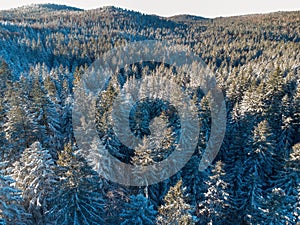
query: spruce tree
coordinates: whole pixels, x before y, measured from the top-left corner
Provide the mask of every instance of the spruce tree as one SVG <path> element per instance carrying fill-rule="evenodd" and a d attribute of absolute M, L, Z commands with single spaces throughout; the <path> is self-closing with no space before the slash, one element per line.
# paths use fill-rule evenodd
<path fill-rule="evenodd" d="M 0 224 L 3 225 L 27 225 L 32 224 L 31 221 L 31 215 L 27 213 L 26 213 L 25 209 L 23 205 L 23 201 L 21 193 L 21 191 L 13 187 L 15 181 L 11 178 L 7 176 L 4 176 L 2 172 L 4 167 L 5 167 L 5 163 L 0 162 L 0 167 L 0 220 Z"/>
<path fill-rule="evenodd" d="M 57 173 L 60 179 L 56 184 L 49 200 L 50 208 L 46 215 L 49 222 L 53 221 L 55 224 L 66 225 L 73 224 L 79 225 L 102 224 L 104 223 L 103 216 L 104 209 L 103 200 L 103 195 L 101 192 L 101 187 L 102 185 L 101 180 L 95 172 L 91 170 L 91 169 L 83 159 L 75 155 L 73 147 L 69 143 L 60 154 L 57 163 L 59 167 Z"/>
<path fill-rule="evenodd" d="M 220 224 L 225 224 L 228 220 L 227 213 L 230 208 L 229 201 L 229 194 L 227 193 L 228 185 L 224 180 L 226 174 L 223 169 L 224 165 L 221 161 L 218 161 L 212 170 L 212 174 L 209 179 L 206 183 L 208 189 L 204 195 L 204 199 L 199 205 L 199 217 L 200 224 L 206 224 L 210 222 L 217 225 Z"/>
<path fill-rule="evenodd" d="M 31 100 L 31 106 L 29 109 L 33 116 L 35 121 L 39 124 L 39 131 L 40 137 L 39 141 L 45 145 L 51 152 L 54 157 L 57 149 L 62 149 L 63 143 L 63 137 L 61 133 L 61 123 L 59 115 L 57 111 L 58 108 L 55 103 L 51 100 L 46 91 L 42 83 L 39 78 L 35 78 L 32 83 L 33 83 L 29 93 L 29 97 Z"/>
<path fill-rule="evenodd" d="M 293 217 L 293 222 L 299 222 L 300 224 L 300 171 L 299 167 L 300 163 L 300 144 L 298 143 L 292 147 L 292 151 L 291 151 L 289 160 L 287 162 L 288 172 L 288 176 L 287 181 L 285 184 L 285 189 L 289 197 L 290 195 L 293 200 L 293 213 L 294 219 Z"/>
<path fill-rule="evenodd" d="M 195 223 L 191 214 L 191 209 L 190 205 L 186 203 L 186 198 L 184 194 L 185 189 L 182 186 L 182 180 L 180 180 L 175 186 L 170 188 L 169 192 L 167 194 L 164 198 L 164 205 L 160 206 L 158 210 L 159 214 L 157 218 L 157 224 L 162 225 L 167 225 L 171 224 L 180 225 L 190 225 L 195 224 Z"/>
<path fill-rule="evenodd" d="M 154 206 L 150 203 L 150 201 L 141 194 L 136 195 L 138 196 L 132 196 L 130 197 L 130 201 L 129 203 L 125 203 L 123 210 L 120 216 L 123 222 L 122 221 L 121 225 L 152 225 L 156 224 L 156 217 L 157 211 L 154 210 Z"/>
<path fill-rule="evenodd" d="M 265 224 L 270 224 L 274 225 L 279 224 L 293 224 L 294 220 L 293 209 L 293 200 L 290 196 L 286 195 L 285 191 L 280 188 L 275 188 L 266 196 L 265 201 L 265 205 L 263 209 L 261 209 L 263 213 L 261 213 L 261 220 Z"/>
<path fill-rule="evenodd" d="M 6 161 L 10 159 L 8 158 L 9 154 L 9 151 L 10 153 L 8 146 L 8 142 L 6 138 L 6 134 L 4 128 L 4 124 L 6 120 L 6 107 L 4 103 L 4 100 L 1 96 L 0 98 L 0 158 L 2 161 Z"/>
<path fill-rule="evenodd" d="M 0 81 L 1 79 L 0 88 L 0 98 L 3 98 L 5 93 L 11 84 L 12 84 L 13 80 L 13 76 L 10 69 L 9 68 L 8 64 L 5 61 L 1 60 L 0 61 Z"/>
<path fill-rule="evenodd" d="M 49 197 L 49 193 L 53 191 L 53 187 L 56 181 L 54 170 L 54 161 L 51 157 L 49 151 L 43 148 L 39 142 L 34 142 L 29 148 L 25 149 L 21 156 L 21 158 L 13 164 L 12 173 L 12 177 L 16 180 L 15 187 L 22 191 L 22 195 L 24 199 L 24 206 L 28 212 L 33 215 L 33 219 L 35 224 L 44 224 L 45 220 L 44 215 L 48 208 L 47 204 L 47 200 L 50 196 Z"/>
<path fill-rule="evenodd" d="M 293 122 L 292 120 L 293 129 L 295 130 L 295 134 L 293 138 L 294 139 L 294 143 L 296 143 L 300 141 L 300 106 L 300 85 L 299 83 L 294 94 L 293 99 L 292 105 L 293 107 L 292 111 L 293 117 Z"/>
<path fill-rule="evenodd" d="M 133 158 L 132 157 L 132 162 L 135 166 L 132 172 L 134 175 L 133 180 L 134 178 L 136 183 L 137 182 L 141 183 L 140 187 L 145 186 L 145 189 L 144 189 L 146 197 L 148 198 L 148 179 L 149 179 L 145 174 L 145 166 L 149 166 L 154 164 L 154 162 L 151 155 L 152 151 L 150 144 L 150 140 L 145 136 L 144 135 L 143 142 L 143 143 L 138 146 L 135 150 L 135 154 Z"/>
<path fill-rule="evenodd" d="M 4 124 L 4 129 L 10 150 L 10 161 L 12 161 L 21 155 L 20 154 L 25 148 L 29 148 L 30 145 L 37 140 L 40 135 L 39 132 L 39 127 L 38 123 L 34 119 L 33 114 L 29 112 L 30 103 L 27 92 L 28 87 L 26 82 L 27 81 L 23 79 L 22 81 L 14 83 L 14 87 L 8 90 L 5 97 L 7 100 L 8 109 L 6 114 L 7 118 Z"/>
<path fill-rule="evenodd" d="M 280 130 L 282 120 L 281 116 L 282 108 L 281 99 L 283 98 L 284 94 L 283 78 L 283 74 L 279 66 L 278 65 L 275 72 L 271 73 L 268 81 L 266 84 L 266 101 L 268 106 L 267 113 L 268 117 L 267 118 L 269 123 L 273 130 L 273 134 L 277 136 Z"/>
<path fill-rule="evenodd" d="M 241 193 L 246 192 L 245 195 L 248 197 L 244 199 L 243 209 L 245 214 L 246 213 L 245 217 L 248 222 L 255 223 L 260 223 L 262 217 L 260 216 L 264 213 L 263 209 L 266 202 L 264 198 L 271 190 L 273 185 L 272 182 L 272 177 L 275 172 L 280 168 L 275 152 L 275 139 L 274 135 L 272 135 L 270 126 L 266 120 L 264 120 L 255 127 L 253 131 L 253 136 L 249 138 L 248 143 L 246 147 L 247 154 L 247 158 L 244 163 L 243 168 L 243 177 L 241 189 Z"/>

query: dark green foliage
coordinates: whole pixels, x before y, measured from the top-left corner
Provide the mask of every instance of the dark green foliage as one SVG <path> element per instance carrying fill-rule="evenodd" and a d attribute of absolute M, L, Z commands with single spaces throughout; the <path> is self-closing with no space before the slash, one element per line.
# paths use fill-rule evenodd
<path fill-rule="evenodd" d="M 199 217 L 200 224 L 206 224 L 210 223 L 215 224 L 227 224 L 228 220 L 227 213 L 230 209 L 229 200 L 229 194 L 225 191 L 227 191 L 229 185 L 224 180 L 226 174 L 225 174 L 223 169 L 224 165 L 221 161 L 218 161 L 212 170 L 212 174 L 206 182 L 207 187 L 208 187 L 206 192 L 204 195 L 204 200 L 199 203 L 199 211 L 200 219 Z"/>
<path fill-rule="evenodd" d="M 121 225 L 152 225 L 156 224 L 156 216 L 157 212 L 154 210 L 153 205 L 152 206 L 147 198 L 145 198 L 142 194 L 138 194 L 140 195 L 130 197 L 130 202 L 125 204 L 124 207 L 123 211 L 120 215 L 122 221 Z"/>
<path fill-rule="evenodd" d="M 30 218 L 31 220 L 31 215 L 26 213 L 26 212 L 23 206 L 23 200 L 21 196 L 21 191 L 13 187 L 14 181 L 12 178 L 3 175 L 3 171 L 5 170 L 5 163 L 0 162 L 0 218 L 0 224 L 3 225 L 28 225 L 32 224 Z"/>
<path fill-rule="evenodd" d="M 107 7 L 85 11 L 73 7 L 45 4 L 0 11 L 0 162 L 7 162 L 0 181 L 0 224 L 25 224 L 31 213 L 36 209 L 44 217 L 47 209 L 47 218 L 42 220 L 44 224 L 128 224 L 142 220 L 141 224 L 155 224 L 155 209 L 160 212 L 158 224 L 194 224 L 193 216 L 198 218 L 197 224 L 262 224 L 300 224 L 300 178 L 299 174 L 300 110 L 300 71 L 299 48 L 300 36 L 300 11 L 275 13 L 226 18 L 206 19 L 186 15 L 167 18 L 143 14 L 114 7 Z M 201 126 L 197 148 L 189 163 L 173 177 L 154 185 L 132 188 L 113 183 L 98 176 L 80 156 L 73 154 L 77 144 L 73 134 L 72 117 L 74 90 L 91 64 L 105 53 L 115 47 L 123 46 L 130 41 L 155 40 L 165 40 L 188 47 L 202 58 L 215 75 L 225 96 L 227 111 L 226 136 L 216 160 L 210 168 L 202 172 L 198 172 L 198 165 L 211 133 L 211 107 L 207 98 L 199 87 L 192 88 L 187 75 L 172 66 L 157 62 L 140 62 L 120 68 L 99 97 L 96 107 L 96 125 L 99 137 L 108 152 L 123 162 L 139 165 L 148 165 L 167 159 L 176 146 L 180 130 L 180 125 L 174 109 L 165 102 L 156 102 L 149 99 L 139 102 L 131 111 L 130 124 L 133 133 L 145 142 L 136 149 L 130 149 L 120 142 L 114 133 L 112 125 L 112 103 L 123 87 L 130 88 L 129 81 L 143 76 L 164 74 L 188 91 L 197 107 Z M 45 163 L 35 161 L 29 157 L 44 161 L 43 152 L 56 168 L 54 192 L 36 185 L 47 179 L 41 172 L 50 170 Z M 11 172 L 18 182 L 14 182 L 7 176 Z M 14 186 L 22 190 L 24 201 Z M 182 177 L 182 181 L 173 186 L 178 177 Z M 186 198 L 181 183 L 186 187 Z M 123 221 L 117 216 L 122 211 Z M 146 198 L 137 193 L 145 192 Z M 79 149 L 84 153 L 90 149 Z M 142 172 L 136 171 L 137 177 Z"/>
<path fill-rule="evenodd" d="M 57 163 L 58 164 L 57 175 L 60 179 L 55 186 L 51 194 L 51 198 L 49 198 L 49 202 L 50 208 L 47 214 L 48 221 L 53 221 L 57 224 L 65 225 L 72 224 L 82 225 L 97 224 L 103 223 L 103 213 L 104 209 L 103 200 L 103 196 L 101 192 L 101 180 L 82 159 L 74 154 L 74 150 L 69 143 L 60 154 Z"/>

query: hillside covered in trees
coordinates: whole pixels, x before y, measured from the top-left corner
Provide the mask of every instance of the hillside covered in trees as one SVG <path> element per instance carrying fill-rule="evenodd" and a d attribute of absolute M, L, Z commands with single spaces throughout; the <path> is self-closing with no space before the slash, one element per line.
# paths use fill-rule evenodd
<path fill-rule="evenodd" d="M 45 4 L 0 11 L 0 224 L 14 225 L 43 224 L 68 225 L 72 224 L 85 225 L 95 224 L 184 225 L 297 225 L 300 221 L 300 11 L 274 13 L 210 19 L 187 15 L 181 15 L 168 18 L 143 14 L 114 7 L 107 7 L 91 10 L 84 10 L 62 5 Z M 106 179 L 93 168 L 81 153 L 89 150 L 78 147 L 73 131 L 72 116 L 74 92 L 83 75 L 92 63 L 113 48 L 125 46 L 130 42 L 156 40 L 184 46 L 202 59 L 214 73 L 225 98 L 227 123 L 225 137 L 217 157 L 205 171 L 199 171 L 198 167 L 211 130 L 211 110 L 207 96 L 196 88 L 191 90 L 187 75 L 179 72 L 168 65 L 143 62 L 132 64 L 120 69 L 116 77 L 124 77 L 124 82 L 113 78 L 95 106 L 98 136 L 106 151 L 123 162 L 136 165 L 148 165 L 167 158 L 174 149 L 181 128 L 175 110 L 165 102 L 146 99 L 135 105 L 131 119 L 132 132 L 143 141 L 138 149 L 128 149 L 121 144 L 114 133 L 111 120 L 111 105 L 121 87 L 130 88 L 130 79 L 143 76 L 165 74 L 191 93 L 191 98 L 196 106 L 201 125 L 195 151 L 188 163 L 175 175 L 159 183 L 138 187 L 125 186 Z M 152 119 L 166 129 L 160 143 L 153 147 L 155 140 L 149 139 L 149 124 Z"/>

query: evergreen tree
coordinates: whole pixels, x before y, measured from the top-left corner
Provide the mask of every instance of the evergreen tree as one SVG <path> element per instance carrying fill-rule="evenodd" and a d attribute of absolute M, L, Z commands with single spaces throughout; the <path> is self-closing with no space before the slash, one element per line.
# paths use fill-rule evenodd
<path fill-rule="evenodd" d="M 137 165 L 146 165 L 166 159 L 175 148 L 182 133 L 179 122 L 173 121 L 175 112 L 166 111 L 167 119 L 151 120 L 165 110 L 154 106 L 152 100 L 131 101 L 133 108 L 120 106 L 121 115 L 130 115 L 130 131 L 139 138 L 148 137 L 148 143 L 141 144 L 135 153 L 133 148 L 127 147 L 114 132 L 114 123 L 122 117 L 113 114 L 112 106 L 116 103 L 116 96 L 127 88 L 131 91 L 135 88 L 139 99 L 161 96 L 148 90 L 156 90 L 160 93 L 183 102 L 173 86 L 164 85 L 162 77 L 175 81 L 183 91 L 193 97 L 199 109 L 198 116 L 202 122 L 197 151 L 186 166 L 175 175 L 162 182 L 148 187 L 148 200 L 158 208 L 170 187 L 181 175 L 192 207 L 213 201 L 228 206 L 225 211 L 220 207 L 213 207 L 215 213 L 222 214 L 224 224 L 287 224 L 291 225 L 300 224 L 299 152 L 300 132 L 300 104 L 299 11 L 274 13 L 262 15 L 249 15 L 245 18 L 237 17 L 204 20 L 189 16 L 175 16 L 167 19 L 112 7 L 84 11 L 72 7 L 49 4 L 0 11 L 0 161 L 8 161 L 5 169 L 11 169 L 14 162 L 22 162 L 24 149 L 32 149 L 32 144 L 38 140 L 56 160 L 65 143 L 74 143 L 72 116 L 77 112 L 73 108 L 73 84 L 78 84 L 90 65 L 98 58 L 103 58 L 100 64 L 113 70 L 116 74 L 109 82 L 105 91 L 100 94 L 96 115 L 98 133 L 104 146 L 100 151 L 102 155 L 87 154 L 98 169 L 103 162 L 108 165 L 112 163 L 106 155 L 111 154 L 125 163 L 132 163 L 134 157 Z M 207 100 L 209 95 L 203 96 L 201 88 L 214 86 L 215 82 L 206 82 L 200 71 L 198 78 L 192 79 L 191 73 L 198 71 L 198 63 L 184 65 L 190 52 L 200 56 L 216 76 L 216 82 L 225 94 L 228 119 L 226 134 L 218 159 L 222 161 L 219 184 L 212 178 L 216 175 L 198 171 L 199 159 L 211 134 L 210 110 L 214 111 Z M 54 220 L 55 216 L 71 218 L 87 205 L 82 204 L 78 212 L 71 207 L 78 192 L 81 200 L 85 197 L 82 190 L 89 190 L 87 195 L 91 197 L 92 184 L 83 180 L 90 180 L 95 174 L 82 163 L 77 170 L 71 162 L 59 167 L 57 174 L 62 178 L 57 185 L 58 195 L 51 208 L 58 202 L 57 209 L 46 223 L 71 224 L 71 220 Z M 135 54 L 143 56 L 160 53 L 161 61 L 181 60 L 175 66 L 149 61 L 123 66 L 119 71 L 116 67 L 126 61 L 127 54 L 119 55 L 115 47 L 121 47 L 121 51 L 127 50 L 121 46 L 144 39 L 159 40 L 173 40 L 169 49 L 148 48 Z M 115 225 L 124 200 L 133 189 L 108 182 L 110 199 L 105 202 L 111 210 L 107 214 L 114 218 L 106 223 Z M 20 197 L 20 193 L 6 188 L 15 185 L 7 176 L 0 183 L 6 187 L 0 191 L 0 213 L 8 213 L 1 223 L 18 224 L 9 218 L 21 218 L 12 205 L 23 205 L 27 202 L 9 204 L 12 208 L 5 208 L 3 202 L 15 196 Z M 165 178 L 167 169 L 175 168 L 183 157 L 179 157 L 169 164 L 169 168 L 163 169 L 159 175 Z M 197 133 L 191 125 L 185 129 L 188 138 Z M 136 175 L 144 180 L 142 166 L 136 166 Z M 151 78 L 144 82 L 140 90 L 136 85 L 139 78 Z M 81 138 L 90 146 L 93 140 L 82 133 Z M 85 177 L 75 185 L 71 181 L 76 176 Z M 94 128 L 94 118 L 83 122 L 87 125 Z M 20 166 L 20 175 L 23 167 L 36 169 L 30 163 Z M 209 197 L 204 195 L 207 189 L 213 194 Z M 184 104 L 177 104 L 176 109 L 185 108 Z M 81 150 L 89 153 L 90 149 L 81 146 Z M 210 218 L 209 224 L 221 223 Z M 108 187 L 102 188 L 100 180 L 99 187 L 105 193 Z M 50 195 L 54 200 L 57 194 L 53 191 Z M 20 177 L 19 184 L 26 182 Z M 228 194 L 229 204 L 224 198 Z M 25 190 L 31 196 L 33 191 Z M 97 82 L 92 87 L 100 87 Z M 112 75 L 109 69 L 104 72 Z M 126 127 L 120 126 L 120 132 Z M 113 54 L 106 54 L 113 49 Z M 82 161 L 75 157 L 75 162 Z M 36 180 L 45 179 L 38 176 Z M 196 211 L 197 216 L 202 208 Z M 28 198 L 24 192 L 24 199 Z"/>
<path fill-rule="evenodd" d="M 267 107 L 265 100 L 265 85 L 262 81 L 258 86 L 255 81 L 251 83 L 251 84 L 247 91 L 244 94 L 243 98 L 241 102 L 239 111 L 240 111 L 241 116 L 245 118 L 247 123 L 251 123 L 252 125 L 254 119 L 259 121 L 257 122 L 259 122 L 264 119 L 266 115 Z M 257 118 L 253 117 L 257 115 Z"/>
<path fill-rule="evenodd" d="M 169 123 L 169 120 L 167 116 L 165 111 L 162 111 L 161 115 L 159 117 L 155 117 L 151 122 L 149 126 L 149 128 L 151 132 L 151 136 L 149 136 L 150 141 L 152 150 L 153 150 L 151 154 L 154 161 L 161 161 L 167 158 L 175 147 L 176 146 L 174 137 L 175 135 L 171 127 L 168 127 Z"/>
<path fill-rule="evenodd" d="M 296 143 L 300 141 L 300 106 L 300 85 L 298 84 L 297 88 L 294 95 L 292 104 L 293 108 L 292 107 L 293 120 L 292 125 L 293 123 L 293 129 L 295 130 L 295 134 L 293 140 L 294 138 L 294 143 Z"/>
<path fill-rule="evenodd" d="M 170 123 L 166 111 L 162 111 L 161 115 L 159 117 L 155 117 L 150 123 L 149 127 L 151 134 L 148 138 L 150 143 L 148 147 L 152 149 L 149 152 L 152 160 L 157 163 L 168 158 L 176 146 L 175 137 L 175 132 L 173 132 L 172 127 L 168 127 Z M 171 184 L 175 180 L 177 180 L 180 175 L 180 172 L 170 178 L 162 181 L 158 183 L 150 185 L 148 188 L 148 192 L 149 198 L 153 204 L 157 207 L 163 203 L 163 198 L 167 193 Z M 168 176 L 164 173 L 170 169 L 165 167 L 160 173 L 162 179 Z M 172 166 L 171 164 L 167 166 Z"/>
<path fill-rule="evenodd" d="M 293 224 L 293 211 L 292 198 L 286 195 L 286 194 L 283 189 L 278 188 L 274 188 L 270 194 L 266 197 L 266 200 L 265 205 L 263 209 L 260 209 L 264 212 L 261 215 L 261 220 L 262 220 L 264 224 L 269 224 L 273 225 L 280 224 Z"/>
<path fill-rule="evenodd" d="M 23 152 L 20 159 L 13 164 L 12 173 L 12 177 L 16 180 L 15 187 L 22 191 L 22 195 L 24 199 L 24 206 L 28 212 L 29 212 L 33 215 L 33 219 L 35 224 L 45 224 L 44 214 L 47 210 L 47 200 L 49 197 L 49 193 L 53 190 L 53 186 L 55 183 L 54 165 L 54 161 L 51 156 L 47 150 L 43 148 L 39 142 L 35 142 L 28 148 Z"/>
<path fill-rule="evenodd" d="M 289 170 L 288 172 L 287 181 L 285 184 L 285 189 L 287 193 L 287 195 L 293 198 L 293 217 L 294 215 L 293 222 L 296 223 L 300 223 L 300 171 L 299 167 L 300 163 L 300 145 L 299 143 L 295 145 L 294 145 L 290 154 L 290 157 L 287 163 L 287 166 Z"/>
<path fill-rule="evenodd" d="M 134 175 L 133 180 L 134 178 L 136 183 L 137 182 L 141 183 L 141 186 L 145 186 L 145 194 L 147 199 L 148 197 L 148 179 L 150 179 L 145 176 L 145 172 L 144 168 L 147 166 L 155 164 L 151 156 L 152 150 L 150 144 L 150 140 L 145 136 L 144 135 L 143 142 L 143 143 L 138 146 L 135 150 L 135 154 L 133 158 L 132 157 L 132 162 L 135 166 L 132 171 Z"/>
<path fill-rule="evenodd" d="M 7 140 L 6 138 L 6 134 L 4 128 L 4 124 L 6 120 L 6 110 L 7 110 L 5 106 L 4 101 L 2 97 L 0 97 L 0 158 L 2 161 L 6 161 L 10 159 L 8 158 L 9 154 L 9 151 L 10 153 L 8 146 Z"/>
<path fill-rule="evenodd" d="M 130 197 L 130 201 L 129 203 L 125 203 L 124 208 L 120 216 L 121 217 L 123 221 L 120 225 L 152 225 L 156 224 L 156 216 L 157 212 L 154 210 L 153 205 L 149 202 L 150 201 L 141 194 L 138 194 L 140 195 Z"/>
<path fill-rule="evenodd" d="M 230 207 L 229 202 L 229 195 L 226 191 L 229 185 L 224 181 L 225 173 L 223 169 L 224 165 L 221 161 L 218 161 L 212 170 L 212 174 L 209 179 L 206 183 L 207 187 L 208 187 L 207 191 L 204 195 L 204 199 L 199 205 L 199 217 L 200 224 L 206 224 L 210 222 L 217 225 L 222 224 L 227 224 L 228 218 L 226 217 Z"/>
<path fill-rule="evenodd" d="M 103 214 L 104 208 L 103 203 L 103 199 L 101 191 L 101 179 L 96 175 L 82 158 L 80 158 L 74 154 L 71 144 L 68 144 L 63 151 L 59 154 L 59 158 L 57 162 L 59 169 L 57 172 L 60 179 L 56 184 L 49 200 L 50 208 L 46 215 L 49 222 L 52 221 L 56 224 L 66 225 L 73 224 L 79 225 L 102 224 L 104 223 L 103 218 Z"/>
<path fill-rule="evenodd" d="M 151 156 L 151 154 L 152 150 L 150 144 L 151 146 L 150 140 L 145 136 L 144 135 L 143 142 L 140 146 L 139 144 L 138 148 L 135 150 L 135 154 L 133 158 L 132 159 L 132 163 L 137 166 L 145 166 L 152 165 L 154 162 Z"/>
<path fill-rule="evenodd" d="M 24 208 L 23 205 L 23 201 L 21 195 L 21 191 L 18 190 L 13 187 L 14 181 L 9 177 L 3 175 L 2 171 L 0 173 L 0 224 L 3 225 L 26 225 L 31 224 L 31 215 L 26 213 Z M 4 163 L 0 163 L 0 167 L 3 171 L 4 165 Z"/>
<path fill-rule="evenodd" d="M 5 61 L 1 60 L 0 61 L 0 78 L 1 82 L 0 87 L 0 97 L 3 98 L 5 93 L 9 87 L 12 83 L 13 81 L 13 77 L 8 65 Z"/>
<path fill-rule="evenodd" d="M 247 158 L 244 163 L 243 168 L 243 178 L 241 191 L 246 193 L 247 198 L 244 199 L 244 203 L 242 207 L 244 208 L 245 216 L 249 222 L 254 223 L 261 223 L 260 217 L 264 212 L 263 210 L 265 202 L 265 197 L 268 192 L 273 186 L 272 182 L 272 177 L 280 167 L 275 153 L 275 138 L 272 134 L 270 129 L 271 129 L 266 120 L 264 120 L 255 127 L 253 133 L 253 137 L 249 139 L 246 148 L 247 154 Z"/>
<path fill-rule="evenodd" d="M 51 155 L 55 155 L 57 149 L 61 149 L 63 144 L 63 138 L 61 133 L 60 120 L 56 105 L 49 97 L 46 92 L 45 88 L 44 88 L 42 83 L 39 78 L 34 78 L 33 82 L 32 87 L 29 93 L 29 97 L 32 103 L 30 109 L 29 109 L 34 116 L 34 120 L 38 123 L 39 127 L 39 131 L 40 137 L 39 141 L 43 143 L 47 148 L 52 149 Z"/>
<path fill-rule="evenodd" d="M 169 192 L 167 194 L 164 198 L 164 205 L 160 207 L 159 208 L 159 214 L 157 218 L 157 223 L 160 225 L 167 225 L 171 224 L 182 225 L 190 225 L 195 224 L 193 220 L 193 218 L 190 212 L 191 208 L 186 202 L 184 194 L 184 190 L 182 186 L 182 180 L 180 180 L 175 186 L 170 188 Z"/>
<path fill-rule="evenodd" d="M 280 130 L 281 126 L 282 119 L 281 116 L 282 109 L 280 108 L 282 107 L 281 100 L 283 98 L 284 94 L 283 78 L 283 74 L 279 66 L 276 69 L 276 71 L 270 74 L 270 77 L 266 85 L 266 101 L 268 106 L 268 110 L 267 111 L 268 116 L 267 118 L 270 125 L 273 129 L 273 133 L 277 136 Z"/>
<path fill-rule="evenodd" d="M 237 224 L 243 224 L 247 222 L 245 222 L 244 209 L 245 200 L 248 196 L 248 193 L 244 191 L 244 181 L 245 171 L 242 169 L 247 159 L 247 155 L 245 147 L 247 140 L 245 140 L 245 136 L 246 136 L 244 131 L 248 128 L 246 123 L 242 122 L 239 112 L 235 108 L 232 113 L 232 118 L 229 126 L 230 126 L 229 137 L 225 138 L 229 141 L 228 151 L 225 156 L 224 161 L 226 163 L 224 168 L 227 173 L 224 179 L 228 185 L 226 189 L 229 195 L 229 199 L 228 197 L 230 207 L 229 210 L 230 217 L 228 217 L 229 222 Z"/>
<path fill-rule="evenodd" d="M 9 160 L 12 161 L 17 158 L 24 149 L 29 147 L 32 143 L 38 139 L 39 133 L 39 126 L 33 117 L 29 110 L 29 102 L 27 92 L 28 87 L 26 81 L 22 80 L 21 82 L 15 83 L 13 88 L 9 89 L 6 95 L 7 103 L 8 104 L 7 119 L 4 124 L 4 129 L 10 150 Z"/>
<path fill-rule="evenodd" d="M 280 134 L 278 135 L 276 151 L 279 154 L 285 159 L 288 158 L 289 153 L 291 148 L 293 144 L 293 137 L 295 132 L 293 126 L 293 117 L 292 113 L 293 111 L 293 107 L 291 103 L 291 101 L 287 95 L 285 95 L 282 100 L 282 123 L 280 131 Z"/>
<path fill-rule="evenodd" d="M 183 169 L 182 172 L 184 175 L 182 179 L 186 187 L 186 192 L 189 193 L 189 201 L 191 205 L 191 206 L 196 207 L 199 201 L 204 197 L 203 193 L 205 192 L 206 186 L 205 182 L 208 178 L 208 174 L 207 171 L 199 171 L 199 166 L 200 158 L 198 155 L 194 155 Z"/>

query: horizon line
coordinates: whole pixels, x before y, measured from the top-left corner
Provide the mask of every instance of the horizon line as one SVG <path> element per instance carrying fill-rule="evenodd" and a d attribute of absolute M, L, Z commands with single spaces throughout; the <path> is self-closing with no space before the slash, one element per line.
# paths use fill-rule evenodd
<path fill-rule="evenodd" d="M 294 12 L 300 12 L 300 9 L 284 10 L 286 9 L 278 10 L 271 10 L 264 12 L 253 12 L 237 14 L 228 15 L 224 15 L 213 17 L 207 17 L 202 15 L 185 13 L 181 13 L 169 15 L 168 16 L 156 14 L 154 13 L 144 12 L 140 10 L 136 9 L 132 9 L 127 7 L 123 7 L 114 5 L 104 5 L 94 8 L 85 8 L 72 5 L 68 5 L 63 3 L 59 4 L 58 3 L 54 3 L 48 2 L 50 3 L 38 3 L 26 4 L 15 7 L 13 7 L 5 9 L 0 9 L 0 13 L 2 11 L 8 11 L 28 6 L 39 5 L 46 5 L 48 4 L 53 5 L 64 6 L 78 9 L 83 11 L 87 11 L 99 9 L 107 7 L 111 7 L 118 8 L 123 10 L 132 11 L 147 15 L 152 15 L 160 17 L 167 18 L 184 15 L 200 17 L 207 19 L 208 19 L 229 18 L 234 17 L 257 15 L 263 15 L 275 13 Z"/>

